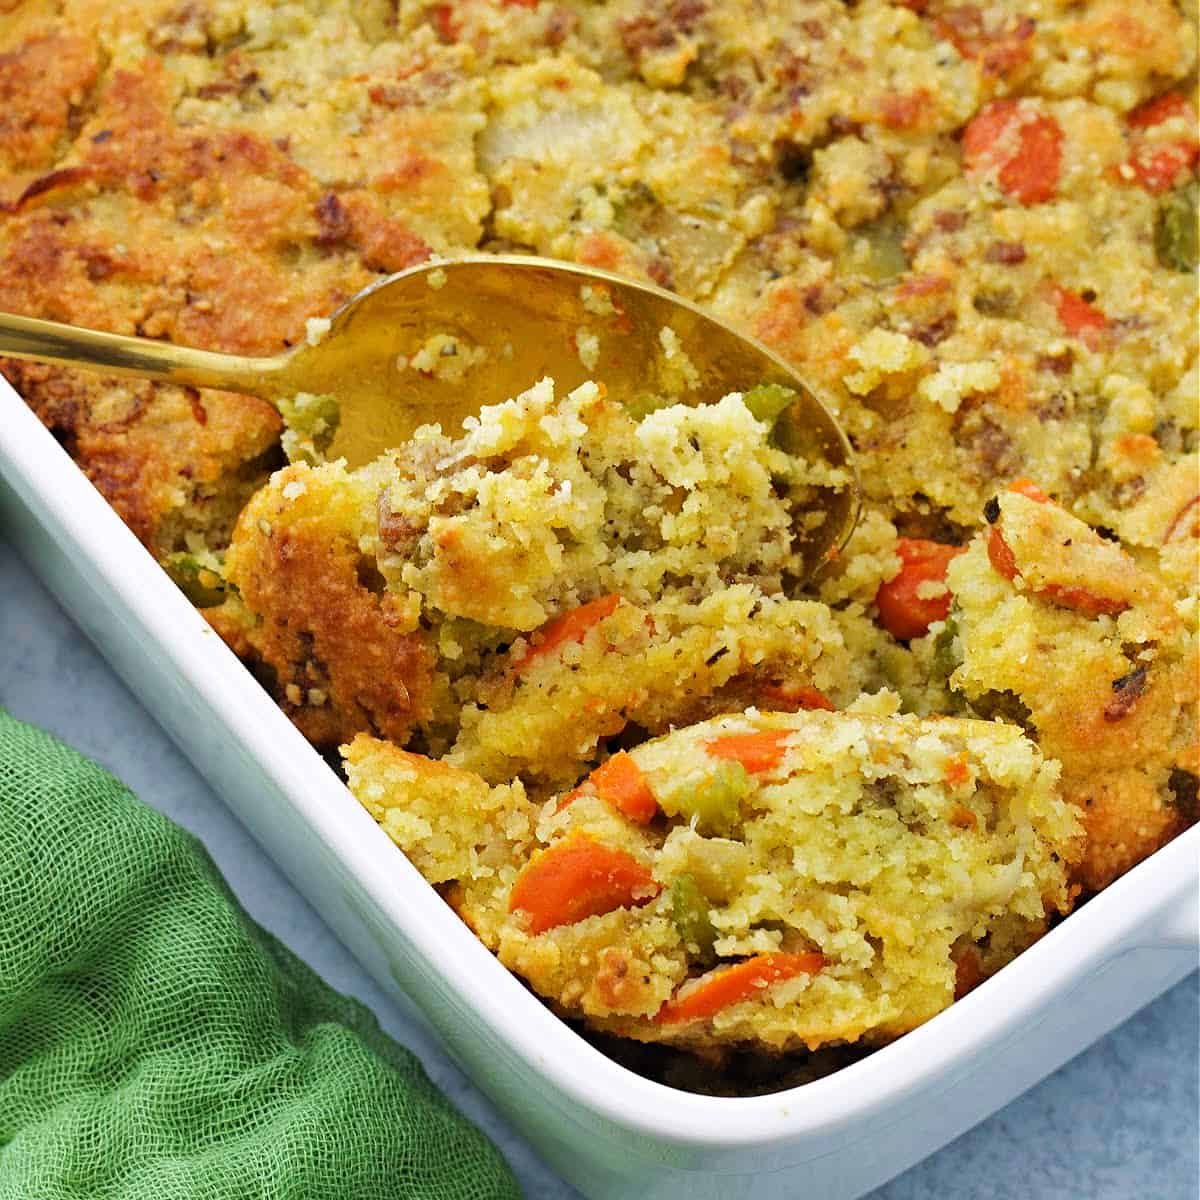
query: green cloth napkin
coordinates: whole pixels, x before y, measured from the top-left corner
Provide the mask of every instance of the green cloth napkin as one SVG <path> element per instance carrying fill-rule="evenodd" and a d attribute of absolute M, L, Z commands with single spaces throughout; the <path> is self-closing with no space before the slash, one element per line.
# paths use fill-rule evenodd
<path fill-rule="evenodd" d="M 432 1086 L 415 1057 L 386 1037 L 365 1007 L 330 990 L 310 969 L 244 914 L 198 840 L 137 799 L 101 767 L 0 710 L 0 1199 L 34 1200 L 119 1196 L 123 1200 L 224 1200 L 235 1197 L 472 1200 L 520 1196 L 499 1152 Z"/>

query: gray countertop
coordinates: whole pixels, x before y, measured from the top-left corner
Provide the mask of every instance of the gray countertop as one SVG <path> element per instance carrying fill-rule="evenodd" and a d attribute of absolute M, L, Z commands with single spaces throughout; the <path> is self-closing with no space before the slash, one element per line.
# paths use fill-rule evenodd
<path fill-rule="evenodd" d="M 531 1200 L 567 1200 L 579 1194 L 545 1167 L 438 1048 L 397 1010 L 295 891 L 4 542 L 0 540 L 0 703 L 22 719 L 41 725 L 109 767 L 143 798 L 201 837 L 246 909 L 340 990 L 358 997 L 374 1010 L 385 1030 L 419 1054 L 432 1078 L 503 1149 Z M 1195 973 L 1141 1013 L 1007 1108 L 872 1195 L 872 1200 L 906 1200 L 936 1196 L 967 1200 L 1019 1197 L 1023 1200 L 1193 1200 L 1200 1192 L 1197 1107 L 1200 992 Z"/>

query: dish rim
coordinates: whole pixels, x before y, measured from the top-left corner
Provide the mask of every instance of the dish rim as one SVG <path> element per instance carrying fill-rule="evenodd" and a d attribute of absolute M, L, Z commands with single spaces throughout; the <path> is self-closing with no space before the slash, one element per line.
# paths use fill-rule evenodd
<path fill-rule="evenodd" d="M 889 1124 L 903 1119 L 903 1101 L 980 1054 L 1002 1048 L 1040 1010 L 1122 952 L 1163 939 L 1154 933 L 1195 893 L 1200 870 L 1200 825 L 1188 830 L 1101 892 L 968 996 L 890 1044 L 820 1079 L 759 1097 L 715 1097 L 681 1091 L 638 1075 L 595 1048 L 522 985 L 453 913 L 175 585 L 12 387 L 1 378 L 0 459 L 17 467 L 8 483 L 59 546 L 83 547 L 93 571 L 123 603 L 126 612 L 244 750 L 253 756 L 307 826 L 410 946 L 421 968 L 469 1018 L 479 1021 L 560 1094 L 610 1126 L 683 1147 L 737 1150 L 777 1147 L 811 1136 L 849 1131 L 863 1120 L 890 1114 Z M 1186 946 L 1200 939 L 1185 933 Z"/>

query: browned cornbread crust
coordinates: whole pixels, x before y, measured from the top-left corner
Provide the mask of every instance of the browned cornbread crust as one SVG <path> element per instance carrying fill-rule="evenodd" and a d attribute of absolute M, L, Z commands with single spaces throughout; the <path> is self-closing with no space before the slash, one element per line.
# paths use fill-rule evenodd
<path fill-rule="evenodd" d="M 236 352 L 273 353 L 378 274 L 465 249 L 527 250 L 603 266 L 675 288 L 753 331 L 823 384 L 858 450 L 869 510 L 836 570 L 809 593 L 837 628 L 845 674 L 822 687 L 840 703 L 887 686 L 916 714 L 995 715 L 1027 724 L 1088 819 L 1081 879 L 1098 888 L 1195 819 L 1197 567 L 1196 9 L 1192 0 L 1014 0 L 978 5 L 939 0 L 619 0 L 608 4 L 490 0 L 325 2 L 27 0 L 0 5 L 0 308 Z M 327 746 L 359 729 L 401 739 L 447 701 L 425 631 L 413 631 L 348 532 L 324 513 L 280 534 L 269 511 L 291 476 L 256 496 L 252 525 L 237 599 L 209 612 L 310 737 Z M 127 383 L 5 362 L 2 369 L 152 551 L 225 549 L 239 512 L 282 459 L 278 415 L 252 398 Z M 1080 615 L 1026 594 L 990 569 L 980 543 L 951 571 L 952 623 L 905 642 L 879 626 L 875 591 L 897 571 L 899 536 L 968 544 L 984 526 L 984 504 L 1020 475 L 1113 543 L 1113 572 L 1148 578 L 1156 619 Z M 994 644 L 986 616 L 1014 590 L 1022 602 Z M 1027 555 L 1028 571 L 1056 569 L 1048 535 Z M 1010 631 L 1027 638 L 1033 661 L 1011 654 Z M 763 698 L 730 692 L 731 708 Z"/>
<path fill-rule="evenodd" d="M 1143 134 L 1127 125 L 1129 111 L 1178 82 L 1194 93 L 1195 25 L 1170 1 L 956 5 L 939 0 L 777 3 L 510 4 L 492 0 L 347 4 L 133 3 L 25 1 L 0 16 L 0 306 L 231 351 L 275 351 L 377 273 L 475 245 L 526 247 L 657 279 L 733 315 L 830 386 L 858 443 L 871 495 L 912 522 L 928 513 L 971 525 L 998 478 L 1027 473 L 1129 538 L 1137 514 L 1160 504 L 1172 461 L 1194 432 L 1194 416 L 1174 411 L 1194 396 L 1194 290 L 1187 275 L 1153 262 L 1153 226 L 1160 199 L 1118 172 Z M 10 366 L 6 370 L 150 546 L 171 546 L 221 489 L 269 451 L 278 423 L 257 401 L 96 384 L 71 374 Z M 986 170 L 963 170 L 960 131 L 994 97 L 1024 96 L 1062 129 L 1062 170 L 1054 199 L 1027 207 L 1013 201 Z M 1161 411 L 1149 430 L 1113 428 L 1111 462 L 1094 464 L 1091 449 L 1112 399 L 1096 393 L 1114 370 L 1150 388 Z M 1049 284 L 1095 296 L 1115 335 L 1094 349 L 1061 327 Z M 913 402 L 913 385 L 943 365 L 983 359 L 996 369 L 934 402 Z M 877 324 L 907 339 L 888 364 L 854 362 L 852 348 Z"/>
<path fill-rule="evenodd" d="M 230 44 L 209 52 L 203 6 L 26 3 L 0 18 L 0 95 L 6 108 L 0 127 L 0 309 L 231 352 L 269 355 L 302 336 L 305 318 L 330 311 L 382 271 L 396 271 L 426 258 L 430 247 L 352 175 L 333 187 L 294 160 L 285 137 L 182 119 L 181 96 L 217 97 L 251 91 L 265 104 L 266 91 L 255 91 L 253 65 Z M 243 396 L 110 381 L 53 368 L 5 363 L 6 373 L 144 542 L 158 551 L 176 547 L 186 527 L 227 534 L 242 500 L 278 459 L 279 418 L 267 404 Z M 198 62 L 206 81 L 183 87 L 172 63 L 184 74 Z M 113 61 L 115 43 L 132 38 L 136 45 Z"/>

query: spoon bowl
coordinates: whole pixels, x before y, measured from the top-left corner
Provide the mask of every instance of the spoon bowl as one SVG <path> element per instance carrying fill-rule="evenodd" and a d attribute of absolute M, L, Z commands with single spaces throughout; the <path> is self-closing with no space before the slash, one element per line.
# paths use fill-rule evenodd
<path fill-rule="evenodd" d="M 592 268 L 526 256 L 477 255 L 449 261 L 426 263 L 380 280 L 353 297 L 326 321 L 310 321 L 305 341 L 269 359 L 227 355 L 12 316 L 0 316 L 0 353 L 192 386 L 246 392 L 278 404 L 302 393 L 333 397 L 340 415 L 327 455 L 358 466 L 403 443 L 418 426 L 437 422 L 449 433 L 484 406 L 502 402 L 549 375 L 562 394 L 590 378 L 603 383 L 611 396 L 628 402 L 648 394 L 702 405 L 765 383 L 791 388 L 796 398 L 777 419 L 774 437 L 785 450 L 836 467 L 839 486 L 822 489 L 820 517 L 796 532 L 807 575 L 838 552 L 854 527 L 859 505 L 858 479 L 847 439 L 827 406 L 795 371 L 765 347 L 675 294 Z"/>

